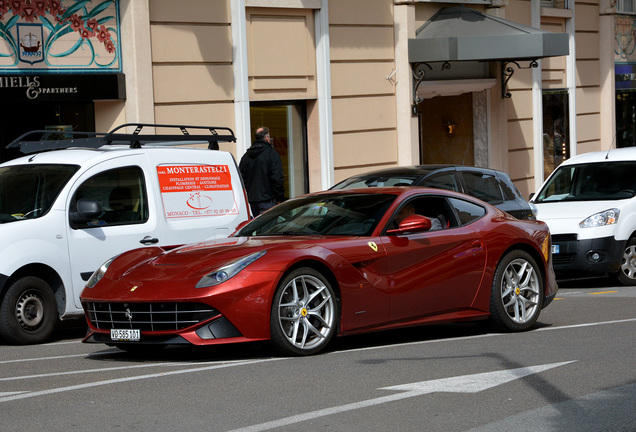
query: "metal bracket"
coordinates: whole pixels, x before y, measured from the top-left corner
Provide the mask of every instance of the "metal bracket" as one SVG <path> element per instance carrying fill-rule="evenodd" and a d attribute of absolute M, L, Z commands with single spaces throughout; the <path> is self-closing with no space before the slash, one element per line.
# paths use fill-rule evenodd
<path fill-rule="evenodd" d="M 502 98 L 509 98 L 513 95 L 508 91 L 508 83 L 515 71 L 513 67 L 509 64 L 513 64 L 519 69 L 529 69 L 538 67 L 538 60 L 531 60 L 527 67 L 522 67 L 518 62 L 510 60 L 510 61 L 501 61 L 502 83 Z"/>
<path fill-rule="evenodd" d="M 419 115 L 417 106 L 423 99 L 417 96 L 417 92 L 419 87 L 423 80 L 426 76 L 426 66 L 429 70 L 433 70 L 429 63 L 421 62 L 419 63 L 411 63 L 412 72 L 413 76 L 413 92 L 412 115 L 414 116 Z M 451 64 L 447 61 L 441 65 L 441 70 L 447 70 L 451 68 Z"/>

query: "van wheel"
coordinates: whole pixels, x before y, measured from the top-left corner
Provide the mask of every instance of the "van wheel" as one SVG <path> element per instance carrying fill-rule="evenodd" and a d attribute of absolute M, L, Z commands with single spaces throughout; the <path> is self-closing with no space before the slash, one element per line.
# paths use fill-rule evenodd
<path fill-rule="evenodd" d="M 614 275 L 616 280 L 623 285 L 631 286 L 636 285 L 636 237 L 633 237 L 628 240 L 624 251 L 620 270 Z"/>
<path fill-rule="evenodd" d="M 7 291 L 0 306 L 0 336 L 8 343 L 22 345 L 40 343 L 45 341 L 52 335 L 57 319 L 57 312 L 54 295 L 48 284 L 40 278 L 34 277 L 24 277 L 14 282 Z"/>

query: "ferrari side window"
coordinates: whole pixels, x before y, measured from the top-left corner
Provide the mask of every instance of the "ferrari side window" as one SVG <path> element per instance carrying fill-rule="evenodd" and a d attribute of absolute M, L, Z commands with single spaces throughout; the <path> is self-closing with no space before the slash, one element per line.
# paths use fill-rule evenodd
<path fill-rule="evenodd" d="M 450 198 L 451 205 L 455 208 L 457 214 L 460 220 L 460 224 L 463 225 L 468 224 L 480 218 L 486 214 L 485 208 L 473 203 L 459 199 L 455 198 Z"/>

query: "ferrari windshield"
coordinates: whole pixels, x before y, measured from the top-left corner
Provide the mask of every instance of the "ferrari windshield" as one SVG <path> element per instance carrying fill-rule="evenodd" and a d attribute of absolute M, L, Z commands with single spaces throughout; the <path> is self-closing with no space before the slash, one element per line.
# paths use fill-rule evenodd
<path fill-rule="evenodd" d="M 27 219 L 37 218 L 47 213 L 60 192 L 79 167 L 75 165 L 47 164 L 35 165 L 19 165 L 0 167 L 0 223 L 10 222 Z"/>
<path fill-rule="evenodd" d="M 313 195 L 289 200 L 273 208 L 252 221 L 235 235 L 239 236 L 303 235 L 321 235 L 366 236 L 371 234 L 384 214 L 397 196 L 389 194 L 339 194 L 335 195 Z"/>
<path fill-rule="evenodd" d="M 588 201 L 628 199 L 635 196 L 636 182 L 633 174 L 636 170 L 636 161 L 624 161 L 622 162 L 606 162 L 561 166 L 549 179 L 538 194 L 535 200 L 536 203 L 566 201 Z"/>

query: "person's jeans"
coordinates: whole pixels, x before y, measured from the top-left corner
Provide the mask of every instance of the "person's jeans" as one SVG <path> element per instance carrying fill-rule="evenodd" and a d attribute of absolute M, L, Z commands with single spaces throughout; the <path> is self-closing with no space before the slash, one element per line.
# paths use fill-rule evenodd
<path fill-rule="evenodd" d="M 254 202 L 250 203 L 250 207 L 253 215 L 255 217 L 278 204 L 278 202 L 274 199 L 267 201 Z"/>

